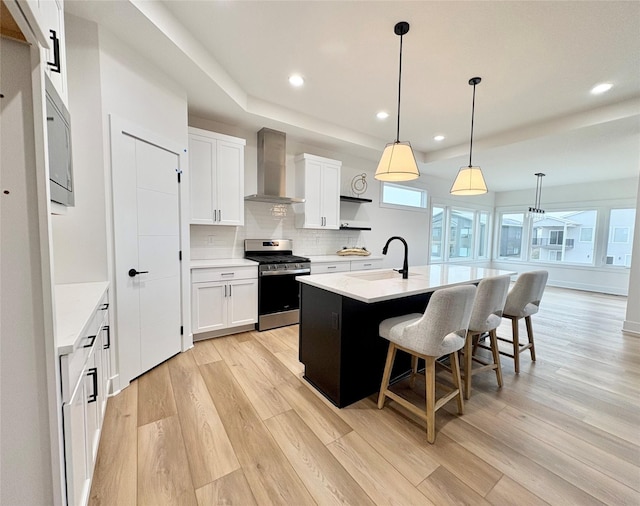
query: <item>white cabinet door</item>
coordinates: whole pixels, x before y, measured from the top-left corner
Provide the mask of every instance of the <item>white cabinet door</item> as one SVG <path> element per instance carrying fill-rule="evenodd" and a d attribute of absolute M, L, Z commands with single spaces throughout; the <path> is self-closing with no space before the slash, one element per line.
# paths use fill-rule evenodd
<path fill-rule="evenodd" d="M 304 228 L 322 228 L 324 222 L 322 213 L 324 201 L 322 195 L 322 174 L 323 168 L 321 163 L 313 160 L 309 160 L 305 162 L 304 177 L 305 190 L 304 195 L 305 200 L 304 205 Z"/>
<path fill-rule="evenodd" d="M 306 201 L 296 207 L 296 226 L 300 228 L 329 229 L 339 229 L 340 198 L 340 177 L 341 163 L 338 161 L 307 154 L 296 156 L 296 193 L 304 197 Z"/>
<path fill-rule="evenodd" d="M 86 381 L 81 378 L 69 402 L 63 405 L 63 421 L 65 456 L 66 483 L 68 503 L 71 506 L 87 504 L 90 482 L 90 475 L 88 459 L 88 437 L 86 427 Z"/>
<path fill-rule="evenodd" d="M 324 220 L 324 228 L 333 229 L 339 229 L 340 203 L 339 197 L 340 193 L 340 166 L 324 163 L 322 171 L 321 197 L 322 201 L 321 209 Z"/>
<path fill-rule="evenodd" d="M 100 385 L 99 378 L 101 367 L 101 354 L 95 352 L 101 344 L 96 337 L 92 351 L 87 361 L 85 372 L 83 379 L 85 383 L 86 401 L 86 434 L 87 468 L 90 476 L 93 471 L 93 466 L 97 453 L 101 424 L 100 395 Z"/>
<path fill-rule="evenodd" d="M 210 283 L 197 283 L 192 285 L 192 325 L 194 333 L 217 330 L 225 328 L 227 320 L 226 313 L 227 310 L 226 305 L 227 283 L 221 282 L 212 282 Z"/>
<path fill-rule="evenodd" d="M 237 226 L 244 226 L 244 140 L 190 127 L 189 132 L 190 202 L 192 224 L 207 224 Z"/>
<path fill-rule="evenodd" d="M 45 33 L 49 40 L 49 49 L 45 52 L 47 56 L 46 59 L 45 71 L 57 90 L 64 102 L 68 103 L 67 99 L 66 56 L 65 31 L 63 5 L 62 0 L 40 0 L 40 10 L 42 14 L 42 19 L 45 24 Z"/>
<path fill-rule="evenodd" d="M 247 279 L 245 280 L 237 280 L 229 283 L 229 297 L 227 298 L 228 308 L 228 326 L 236 326 L 254 323 L 257 321 L 257 296 L 258 290 L 257 285 L 258 283 L 256 279 Z"/>
<path fill-rule="evenodd" d="M 190 204 L 192 224 L 214 224 L 213 213 L 214 206 L 213 201 L 213 196 L 214 192 L 213 185 L 215 158 L 215 141 L 211 139 L 201 136 L 189 135 Z"/>
<path fill-rule="evenodd" d="M 226 141 L 218 140 L 216 158 L 216 176 L 217 224 L 222 225 L 242 226 L 244 222 L 244 146 Z"/>

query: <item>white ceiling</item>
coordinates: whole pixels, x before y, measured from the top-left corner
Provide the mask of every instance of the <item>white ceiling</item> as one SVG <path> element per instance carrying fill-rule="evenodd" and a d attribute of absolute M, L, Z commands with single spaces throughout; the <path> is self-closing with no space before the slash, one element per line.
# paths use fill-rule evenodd
<path fill-rule="evenodd" d="M 468 84 L 469 77 L 483 77 L 477 88 L 473 162 L 482 167 L 490 190 L 502 191 L 535 187 L 534 172 L 546 172 L 545 186 L 639 176 L 640 168 L 640 2 L 602 1 L 470 1 L 152 1 L 65 1 L 67 12 L 96 21 L 154 61 L 187 90 L 190 115 L 257 130 L 263 126 L 280 129 L 298 141 L 347 152 L 376 162 L 385 144 L 395 140 L 399 39 L 392 30 L 396 22 L 406 20 L 412 27 L 404 38 L 400 140 L 411 141 L 425 179 L 431 174 L 452 180 L 460 166 L 468 164 L 472 89 Z M 590 95 L 591 86 L 604 81 L 613 83 L 613 89 L 604 95 Z M 305 86 L 294 90 L 286 80 L 293 71 L 305 76 Z M 391 115 L 383 122 L 374 115 L 382 109 Z M 447 136 L 440 144 L 432 139 L 437 133 Z"/>

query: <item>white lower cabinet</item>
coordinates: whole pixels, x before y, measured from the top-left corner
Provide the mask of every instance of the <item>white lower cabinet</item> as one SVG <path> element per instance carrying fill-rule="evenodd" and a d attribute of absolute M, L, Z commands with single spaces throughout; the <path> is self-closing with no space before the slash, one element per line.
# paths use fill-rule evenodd
<path fill-rule="evenodd" d="M 197 333 L 215 331 L 256 323 L 257 319 L 257 304 L 258 288 L 257 271 L 257 267 L 221 268 L 197 269 L 192 271 L 192 332 Z"/>
<path fill-rule="evenodd" d="M 336 262 L 311 262 L 311 274 L 319 274 L 341 272 L 348 272 L 350 269 L 350 261 L 338 261 Z"/>
<path fill-rule="evenodd" d="M 383 259 L 370 259 L 368 260 L 350 260 L 350 270 L 353 271 L 363 270 L 378 269 L 382 268 L 383 264 Z"/>
<path fill-rule="evenodd" d="M 375 259 L 349 260 L 340 260 L 332 262 L 311 262 L 311 274 L 318 274 L 355 271 L 363 270 L 378 269 L 382 268 L 383 260 L 380 258 L 373 258 Z"/>
<path fill-rule="evenodd" d="M 111 375 L 110 366 L 110 341 L 108 321 L 108 299 L 106 293 L 94 314 L 89 318 L 79 345 L 74 351 L 60 357 L 62 387 L 62 407 L 65 469 L 67 504 L 71 506 L 83 506 L 87 504 L 89 495 L 94 466 L 96 460 Z"/>
<path fill-rule="evenodd" d="M 71 505 L 86 504 L 88 499 L 91 473 L 89 469 L 87 450 L 87 443 L 88 439 L 86 417 L 86 383 L 82 377 L 78 382 L 71 398 L 63 404 L 63 418 L 64 444 L 67 504 Z"/>

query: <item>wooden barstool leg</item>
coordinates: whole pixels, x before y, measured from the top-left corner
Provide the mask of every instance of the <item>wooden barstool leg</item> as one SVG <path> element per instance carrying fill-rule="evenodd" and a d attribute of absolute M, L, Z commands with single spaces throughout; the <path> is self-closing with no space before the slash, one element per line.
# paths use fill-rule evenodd
<path fill-rule="evenodd" d="M 527 330 L 528 340 L 531 346 L 530 349 L 531 360 L 535 362 L 536 361 L 534 341 L 532 326 L 531 318 L 532 317 L 529 316 L 525 317 L 526 328 Z"/>
<path fill-rule="evenodd" d="M 519 358 L 520 349 L 519 344 L 519 333 L 518 335 L 519 327 L 519 322 L 518 318 L 513 318 L 512 321 L 513 348 L 515 373 L 518 374 L 520 365 Z"/>
<path fill-rule="evenodd" d="M 501 387 L 503 386 L 503 381 L 501 368 L 500 357 L 498 346 L 496 330 L 494 329 L 489 332 L 492 353 L 494 362 L 498 386 Z"/>
<path fill-rule="evenodd" d="M 411 355 L 411 370 L 412 368 L 409 384 L 412 389 L 415 385 L 415 379 L 417 374 L 418 368 L 418 357 L 414 355 Z"/>
<path fill-rule="evenodd" d="M 450 354 L 450 361 L 452 365 L 451 369 L 452 369 L 453 382 L 458 391 L 457 396 L 458 412 L 461 416 L 464 411 L 463 391 L 461 379 L 460 375 L 460 371 L 458 359 L 458 353 L 459 352 L 455 351 Z"/>
<path fill-rule="evenodd" d="M 468 332 L 466 338 L 464 349 L 464 360 L 465 396 L 466 400 L 470 398 L 471 389 L 472 369 L 472 357 L 473 353 L 472 348 L 473 335 Z"/>
<path fill-rule="evenodd" d="M 385 366 L 379 394 L 378 403 L 378 409 L 382 409 L 384 404 L 386 392 L 387 392 L 392 368 L 395 357 L 396 352 L 396 348 L 394 343 L 390 342 L 389 345 Z"/>
<path fill-rule="evenodd" d="M 435 363 L 435 357 L 425 356 L 425 363 L 426 389 L 426 409 L 427 439 L 429 443 L 433 443 L 435 440 Z"/>

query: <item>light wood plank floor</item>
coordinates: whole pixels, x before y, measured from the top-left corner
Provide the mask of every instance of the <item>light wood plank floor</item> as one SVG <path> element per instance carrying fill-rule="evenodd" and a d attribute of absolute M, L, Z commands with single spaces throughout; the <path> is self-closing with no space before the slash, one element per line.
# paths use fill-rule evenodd
<path fill-rule="evenodd" d="M 522 355 L 520 375 L 514 375 L 512 359 L 502 357 L 505 387 L 498 389 L 492 372 L 474 376 L 472 397 L 465 405 L 465 414 L 457 417 L 455 401 L 437 413 L 435 445 L 428 444 L 423 423 L 389 401 L 378 411 L 373 396 L 341 410 L 334 407 L 302 379 L 303 366 L 297 360 L 297 325 L 260 333 L 250 332 L 196 343 L 194 348 L 158 366 L 109 399 L 90 498 L 90 505 L 211 505 L 400 504 L 539 505 L 640 504 L 640 338 L 621 334 L 626 298 L 547 287 L 540 311 L 533 319 L 538 362 L 532 363 L 527 352 Z M 403 382 L 395 387 L 420 402 L 424 382 L 417 381 L 413 391 Z M 506 320 L 498 335 L 508 335 L 511 323 Z"/>

